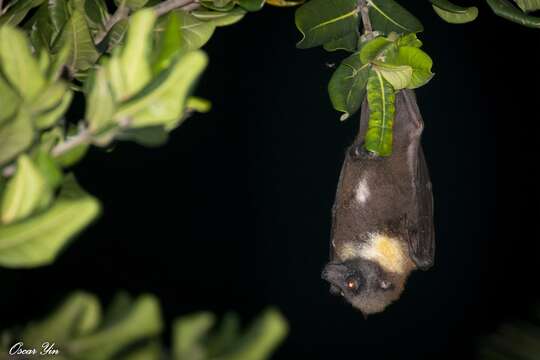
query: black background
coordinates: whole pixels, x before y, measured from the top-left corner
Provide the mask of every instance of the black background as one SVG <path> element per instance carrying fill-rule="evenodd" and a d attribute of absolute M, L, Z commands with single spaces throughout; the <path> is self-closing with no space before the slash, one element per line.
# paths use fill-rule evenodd
<path fill-rule="evenodd" d="M 537 275 L 537 195 L 533 188 L 535 135 L 540 32 L 513 24 L 494 16 L 482 2 L 478 21 L 460 26 L 443 23 L 425 1 L 406 5 L 424 22 L 423 47 L 433 58 L 436 78 L 416 92 L 426 125 L 423 141 L 432 176 L 436 206 L 437 254 L 435 267 L 427 272 L 414 273 L 402 298 L 383 313 L 366 319 L 339 298 L 331 296 L 319 273 L 327 260 L 331 207 L 344 150 L 353 138 L 358 125 L 356 116 L 341 124 L 328 99 L 326 87 L 333 70 L 326 65 L 344 57 L 346 53 L 327 53 L 321 49 L 295 50 L 299 34 L 294 26 L 294 10 L 270 8 L 248 16 L 237 25 L 218 29 L 205 49 L 212 60 L 195 93 L 212 100 L 214 106 L 210 114 L 196 115 L 172 133 L 167 145 L 153 150 L 122 142 L 111 153 L 95 149 L 75 170 L 82 185 L 102 201 L 105 209 L 99 221 L 68 247 L 53 266 L 30 270 L 0 270 L 0 329 L 44 315 L 71 290 L 82 289 L 98 294 L 105 304 L 119 288 L 135 294 L 150 292 L 160 297 L 166 319 L 197 310 L 211 310 L 221 315 L 228 310 L 237 310 L 247 322 L 269 304 L 281 309 L 290 322 L 290 336 L 276 354 L 275 359 L 418 359 L 473 358 L 478 337 L 494 331 L 502 321 L 524 316 L 539 295 Z"/>

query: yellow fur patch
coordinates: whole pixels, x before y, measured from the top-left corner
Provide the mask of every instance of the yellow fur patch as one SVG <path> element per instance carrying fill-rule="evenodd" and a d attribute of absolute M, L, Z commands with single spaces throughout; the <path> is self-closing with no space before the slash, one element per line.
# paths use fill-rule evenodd
<path fill-rule="evenodd" d="M 385 234 L 375 233 L 370 236 L 369 244 L 361 249 L 360 256 L 366 259 L 376 262 L 387 271 L 398 273 L 402 273 L 406 271 L 408 266 L 409 260 L 402 243 L 398 239 L 384 235 Z"/>
<path fill-rule="evenodd" d="M 344 261 L 360 257 L 378 263 L 381 267 L 387 271 L 397 273 L 403 273 L 410 270 L 411 263 L 406 250 L 401 242 L 396 238 L 379 233 L 372 233 L 367 243 L 360 245 L 352 243 L 346 243 L 342 246 L 338 255 L 342 262 Z"/>

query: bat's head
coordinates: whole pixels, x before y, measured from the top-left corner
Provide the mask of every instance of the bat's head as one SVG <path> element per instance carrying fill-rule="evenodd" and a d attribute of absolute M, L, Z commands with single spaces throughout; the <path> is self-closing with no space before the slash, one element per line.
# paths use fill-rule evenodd
<path fill-rule="evenodd" d="M 360 258 L 356 258 L 339 263 L 333 262 L 327 264 L 322 273 L 322 278 L 330 283 L 330 292 L 334 294 L 343 296 L 346 300 L 365 315 L 381 312 L 391 303 L 399 298 L 404 288 L 404 284 L 406 280 L 406 276 L 386 271 L 376 262 Z"/>

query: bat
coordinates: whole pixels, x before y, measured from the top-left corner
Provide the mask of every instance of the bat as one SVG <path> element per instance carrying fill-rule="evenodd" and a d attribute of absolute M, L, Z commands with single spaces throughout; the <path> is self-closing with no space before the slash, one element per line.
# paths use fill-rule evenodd
<path fill-rule="evenodd" d="M 342 296 L 365 315 L 381 312 L 391 303 L 399 298 L 404 289 L 408 277 L 412 271 L 418 269 L 425 270 L 433 265 L 435 246 L 434 235 L 432 186 L 420 141 L 423 128 L 423 122 L 413 91 L 404 89 L 396 93 L 395 114 L 393 133 L 393 153 L 387 157 L 380 157 L 366 150 L 362 144 L 368 126 L 369 106 L 365 99 L 362 107 L 359 132 L 353 144 L 348 148 L 341 171 L 332 213 L 332 226 L 330 250 L 330 260 L 322 272 L 322 278 L 330 283 L 330 293 Z"/>

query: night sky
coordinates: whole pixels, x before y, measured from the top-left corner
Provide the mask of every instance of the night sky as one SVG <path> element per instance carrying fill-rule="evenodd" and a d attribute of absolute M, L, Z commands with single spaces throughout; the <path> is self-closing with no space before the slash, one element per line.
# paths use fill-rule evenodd
<path fill-rule="evenodd" d="M 300 36 L 294 25 L 294 10 L 268 7 L 233 26 L 218 29 L 205 48 L 211 61 L 195 93 L 212 101 L 212 112 L 193 116 L 171 134 L 168 144 L 151 150 L 131 143 L 117 143 L 112 152 L 95 149 L 74 170 L 83 187 L 103 201 L 104 211 L 100 219 L 61 254 L 55 265 L 31 270 L 0 270 L 0 328 L 12 326 L 46 314 L 70 291 L 80 289 L 96 293 L 106 304 L 119 289 L 135 294 L 149 292 L 159 296 L 168 325 L 175 316 L 206 309 L 221 315 L 230 310 L 238 311 L 246 323 L 269 304 L 278 307 L 290 321 L 290 335 L 273 358 L 278 359 L 473 359 L 478 338 L 495 330 L 502 321 L 525 316 L 540 294 L 538 283 L 538 198 L 533 177 L 537 167 L 535 133 L 538 117 L 539 30 L 524 28 L 494 16 L 482 1 L 478 20 L 462 26 L 446 24 L 436 16 L 427 0 L 407 6 L 423 23 L 426 31 L 420 35 L 425 51 L 433 57 L 435 78 L 416 92 L 425 123 L 423 143 L 433 182 L 437 248 L 435 265 L 429 272 L 414 272 L 401 299 L 381 314 L 365 319 L 341 298 L 332 296 L 319 273 L 328 259 L 331 208 L 345 148 L 353 141 L 358 125 L 358 115 L 342 123 L 329 102 L 326 87 L 333 70 L 328 65 L 348 56 L 345 52 L 328 53 L 321 49 L 299 50 L 294 47 Z"/>

